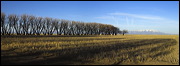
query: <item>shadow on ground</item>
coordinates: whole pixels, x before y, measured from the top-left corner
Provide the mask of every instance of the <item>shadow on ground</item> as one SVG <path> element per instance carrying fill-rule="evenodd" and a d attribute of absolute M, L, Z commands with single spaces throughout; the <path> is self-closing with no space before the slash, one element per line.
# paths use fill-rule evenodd
<path fill-rule="evenodd" d="M 115 43 L 110 42 L 108 42 L 113 44 L 97 45 L 95 45 L 82 47 L 70 48 L 58 50 L 45 51 L 41 51 L 25 53 L 18 53 L 18 55 L 12 56 L 1 56 L 1 64 L 4 65 L 42 65 L 46 64 L 48 65 L 52 64 L 57 65 L 67 65 L 80 64 L 93 63 L 95 62 L 91 60 L 87 60 L 87 59 L 91 59 L 96 57 L 99 56 L 104 56 L 100 58 L 104 58 L 106 57 L 111 58 L 116 58 L 109 55 L 108 52 L 121 50 L 125 50 L 129 48 L 135 48 L 143 46 L 157 45 L 156 47 L 150 48 L 140 49 L 133 51 L 128 52 L 116 53 L 114 54 L 118 54 L 117 57 L 121 57 L 121 55 L 128 55 L 128 57 L 124 58 L 120 58 L 116 59 L 119 60 L 115 62 L 111 65 L 118 65 L 128 60 L 129 59 L 133 61 L 131 62 L 138 63 L 139 63 L 140 60 L 142 62 L 148 60 L 145 58 L 154 58 L 165 55 L 169 54 L 173 51 L 171 50 L 164 50 L 177 44 L 176 40 L 172 39 L 137 39 L 135 40 L 131 40 L 127 42 L 113 42 Z M 46 53 L 55 54 L 53 55 L 41 57 L 38 55 L 41 55 L 46 52 Z M 26 60 L 27 57 L 34 57 Z M 21 61 L 22 62 L 17 62 L 17 61 Z M 0 52 L 3 53 L 3 51 Z M 149 53 L 154 53 L 152 54 Z M 102 54 L 103 53 L 105 54 Z M 138 58 L 139 57 L 141 58 Z"/>

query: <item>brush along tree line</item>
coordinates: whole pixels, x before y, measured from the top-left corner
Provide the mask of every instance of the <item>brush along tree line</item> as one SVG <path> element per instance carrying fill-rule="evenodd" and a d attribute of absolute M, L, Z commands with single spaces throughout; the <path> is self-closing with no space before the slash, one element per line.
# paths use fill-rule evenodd
<path fill-rule="evenodd" d="M 77 21 L 73 21 L 61 19 L 55 19 L 47 17 L 43 18 L 44 17 L 37 17 L 30 15 L 28 15 L 24 14 L 19 16 L 14 14 L 12 14 L 8 15 L 8 16 L 3 13 L 1 13 L 1 35 L 41 35 L 39 34 L 48 35 L 54 35 L 52 34 L 61 35 L 117 35 L 119 33 L 123 33 L 123 31 L 120 31 L 118 27 L 114 27 L 113 25 L 104 24 L 96 23 L 88 23 Z"/>

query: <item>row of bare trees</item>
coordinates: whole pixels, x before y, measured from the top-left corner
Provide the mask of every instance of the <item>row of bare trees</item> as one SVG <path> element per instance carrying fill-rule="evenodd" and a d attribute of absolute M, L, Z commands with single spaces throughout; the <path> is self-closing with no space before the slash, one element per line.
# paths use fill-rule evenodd
<path fill-rule="evenodd" d="M 65 20 L 61 19 L 55 19 L 47 17 L 43 18 L 41 17 L 37 17 L 30 15 L 26 15 L 26 14 L 19 16 L 14 14 L 8 15 L 8 16 L 3 13 L 1 13 L 1 35 L 42 35 L 40 34 L 47 35 L 54 35 L 52 34 L 61 35 L 117 35 L 118 32 L 120 32 L 119 28 L 115 27 L 112 25 L 96 23 L 88 23 L 76 21 Z"/>

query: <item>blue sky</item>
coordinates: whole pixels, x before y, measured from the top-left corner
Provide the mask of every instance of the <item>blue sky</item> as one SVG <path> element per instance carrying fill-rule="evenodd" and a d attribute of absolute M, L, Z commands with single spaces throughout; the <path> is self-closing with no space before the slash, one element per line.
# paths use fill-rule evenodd
<path fill-rule="evenodd" d="M 78 21 L 91 22 L 95 22 L 99 23 L 110 24 L 120 28 L 120 30 L 126 29 L 129 30 L 156 30 L 162 32 L 174 34 L 179 34 L 179 2 L 177 1 L 1 1 L 1 12 L 3 12 L 8 15 L 9 14 L 18 14 L 16 15 L 27 14 L 37 16 L 45 17 L 49 17 L 61 19 L 65 19 Z"/>

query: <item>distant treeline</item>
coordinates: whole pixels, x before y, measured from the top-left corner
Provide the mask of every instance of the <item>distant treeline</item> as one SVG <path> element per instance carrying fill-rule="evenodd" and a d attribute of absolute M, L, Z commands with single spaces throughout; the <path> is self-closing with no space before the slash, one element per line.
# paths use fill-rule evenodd
<path fill-rule="evenodd" d="M 61 19 L 55 19 L 47 17 L 43 18 L 44 17 L 37 17 L 30 15 L 28 15 L 24 14 L 19 16 L 14 14 L 12 14 L 8 15 L 8 16 L 3 13 L 1 13 L 1 35 L 41 35 L 39 34 L 48 35 L 54 35 L 52 34 L 61 35 L 116 35 L 120 32 L 119 28 L 112 25 L 96 23 L 88 23 L 77 21 L 73 21 Z"/>

